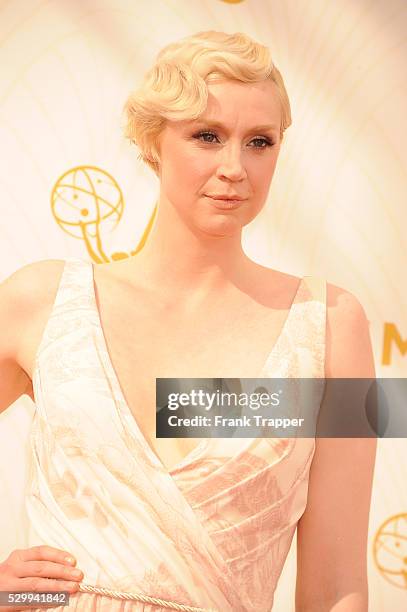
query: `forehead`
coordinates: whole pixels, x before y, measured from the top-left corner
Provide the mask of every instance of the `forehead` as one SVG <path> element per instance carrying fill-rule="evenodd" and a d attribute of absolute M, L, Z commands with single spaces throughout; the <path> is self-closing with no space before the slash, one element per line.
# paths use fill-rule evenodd
<path fill-rule="evenodd" d="M 199 119 L 218 120 L 237 119 L 250 122 L 256 117 L 256 123 L 281 123 L 281 103 L 277 88 L 272 81 L 268 80 L 257 83 L 243 83 L 238 81 L 224 80 L 208 83 L 208 101 L 206 109 Z"/>

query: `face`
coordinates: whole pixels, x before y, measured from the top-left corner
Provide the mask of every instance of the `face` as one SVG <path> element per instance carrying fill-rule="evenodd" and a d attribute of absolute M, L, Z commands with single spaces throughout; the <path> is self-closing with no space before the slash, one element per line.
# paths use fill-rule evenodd
<path fill-rule="evenodd" d="M 225 80 L 208 85 L 209 98 L 206 110 L 197 120 L 167 122 L 160 138 L 160 175 L 161 201 L 176 208 L 179 216 L 189 225 L 199 229 L 207 234 L 231 236 L 256 217 L 264 205 L 275 169 L 280 147 L 281 103 L 274 83 L 267 81 L 251 84 Z"/>

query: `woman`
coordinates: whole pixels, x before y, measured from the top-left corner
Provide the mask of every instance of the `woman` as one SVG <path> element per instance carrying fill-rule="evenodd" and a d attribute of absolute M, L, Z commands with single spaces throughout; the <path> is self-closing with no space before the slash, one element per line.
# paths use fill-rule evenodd
<path fill-rule="evenodd" d="M 354 295 L 317 277 L 300 278 L 262 266 L 247 258 L 242 246 L 242 229 L 259 214 L 265 204 L 285 130 L 291 123 L 289 102 L 281 75 L 270 59 L 269 50 L 243 34 L 199 33 L 163 48 L 140 88 L 128 99 L 126 135 L 138 145 L 143 160 L 156 172 L 161 187 L 155 224 L 144 248 L 131 259 L 94 267 L 85 260 L 39 261 L 16 272 L 1 285 L 1 409 L 28 392 L 37 404 L 32 437 L 32 458 L 27 504 L 32 527 L 29 549 L 13 552 L 1 565 L 1 590 L 70 591 L 72 610 L 159 610 L 150 596 L 197 609 L 270 611 L 273 594 L 296 528 L 298 568 L 296 603 L 297 611 L 367 611 L 366 542 L 375 448 L 375 441 L 356 439 L 156 439 L 155 434 L 155 379 L 169 377 L 291 377 L 306 378 L 375 377 L 366 315 Z M 145 602 L 86 592 L 86 584 L 145 595 Z M 68 573 L 67 553 L 74 556 L 82 573 L 77 577 Z"/>

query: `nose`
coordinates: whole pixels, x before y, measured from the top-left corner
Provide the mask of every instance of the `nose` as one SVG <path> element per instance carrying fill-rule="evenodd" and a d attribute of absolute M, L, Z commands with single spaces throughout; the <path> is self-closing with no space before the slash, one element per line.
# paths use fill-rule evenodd
<path fill-rule="evenodd" d="M 240 145 L 234 144 L 227 144 L 219 152 L 219 157 L 216 174 L 218 178 L 226 178 L 230 180 L 236 181 L 244 179 L 246 176 L 246 170 L 242 158 L 242 151 Z"/>

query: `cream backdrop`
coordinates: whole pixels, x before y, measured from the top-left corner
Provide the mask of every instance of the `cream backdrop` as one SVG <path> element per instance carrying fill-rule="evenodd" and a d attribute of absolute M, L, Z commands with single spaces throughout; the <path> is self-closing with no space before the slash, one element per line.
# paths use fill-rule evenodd
<path fill-rule="evenodd" d="M 135 0 L 3 0 L 0 5 L 0 93 L 1 191 L 0 280 L 34 260 L 75 255 L 103 260 L 134 251 L 152 214 L 158 185 L 153 173 L 137 161 L 136 150 L 121 138 L 121 106 L 162 45 L 199 30 L 243 31 L 271 47 L 275 61 L 284 76 L 292 104 L 293 124 L 287 131 L 266 209 L 245 231 L 245 249 L 256 261 L 297 275 L 316 274 L 354 293 L 364 306 L 370 321 L 378 377 L 406 377 L 407 369 L 406 265 L 405 230 L 407 225 L 406 196 L 407 129 L 405 119 L 406 102 L 407 4 L 402 0 Z M 371 612 L 407 610 L 407 500 L 406 439 L 379 441 L 371 514 L 368 556 Z M 26 396 L 0 416 L 1 560 L 14 548 L 25 546 L 23 493 L 27 436 L 34 406 Z M 294 611 L 295 549 L 293 545 L 277 591 L 273 612 Z M 380 548 L 377 557 L 372 547 L 379 533 Z"/>

